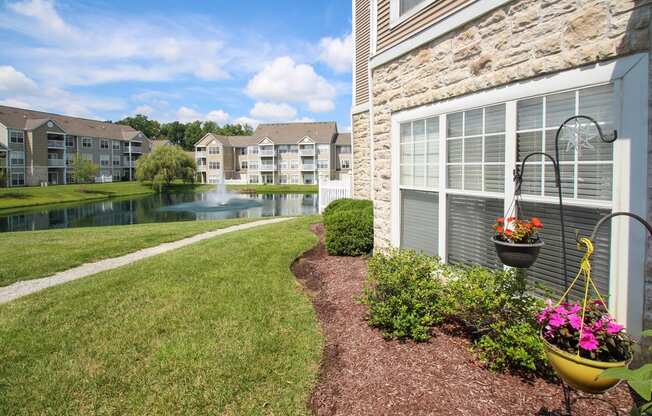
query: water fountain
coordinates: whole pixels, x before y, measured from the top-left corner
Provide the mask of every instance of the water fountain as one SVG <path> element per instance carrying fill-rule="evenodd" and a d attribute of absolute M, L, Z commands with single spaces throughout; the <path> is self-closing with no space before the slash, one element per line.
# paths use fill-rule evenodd
<path fill-rule="evenodd" d="M 264 205 L 256 199 L 243 197 L 241 194 L 233 193 L 228 191 L 223 175 L 217 182 L 213 191 L 201 194 L 196 194 L 202 198 L 192 202 L 178 204 L 164 207 L 159 210 L 164 211 L 181 211 L 197 213 L 205 213 L 227 211 L 239 211 Z"/>

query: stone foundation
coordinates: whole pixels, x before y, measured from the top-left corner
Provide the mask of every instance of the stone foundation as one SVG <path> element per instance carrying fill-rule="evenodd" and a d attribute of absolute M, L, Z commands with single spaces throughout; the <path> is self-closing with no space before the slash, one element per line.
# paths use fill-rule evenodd
<path fill-rule="evenodd" d="M 369 122 L 370 112 L 364 112 L 353 115 L 352 136 L 353 168 L 353 198 L 366 199 L 371 199 L 371 187 L 370 174 L 371 170 L 370 161 L 369 130 Z"/>

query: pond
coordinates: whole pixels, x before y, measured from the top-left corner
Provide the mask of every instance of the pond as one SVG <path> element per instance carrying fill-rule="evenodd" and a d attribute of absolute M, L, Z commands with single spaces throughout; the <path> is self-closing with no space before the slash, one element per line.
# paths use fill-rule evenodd
<path fill-rule="evenodd" d="M 245 218 L 310 215 L 318 212 L 318 194 L 231 194 L 217 198 L 213 192 L 201 193 L 165 193 L 125 199 L 118 199 L 52 206 L 48 205 L 6 215 L 0 214 L 0 232 L 17 231 L 28 231 L 61 228 L 122 225 L 160 222 L 227 219 L 232 218 Z"/>

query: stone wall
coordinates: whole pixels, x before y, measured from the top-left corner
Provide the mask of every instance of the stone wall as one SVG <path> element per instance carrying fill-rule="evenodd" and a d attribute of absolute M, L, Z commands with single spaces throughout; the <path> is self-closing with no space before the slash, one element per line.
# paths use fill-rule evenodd
<path fill-rule="evenodd" d="M 390 144 L 391 113 L 507 84 L 516 81 L 553 73 L 642 51 L 649 51 L 651 0 L 521 0 L 512 2 L 391 62 L 372 70 L 373 87 L 372 91 L 374 148 L 374 179 L 375 239 L 376 249 L 390 246 L 391 187 Z M 648 266 L 647 310 L 648 327 L 652 322 L 652 259 Z"/>
<path fill-rule="evenodd" d="M 353 198 L 366 199 L 371 199 L 370 164 L 370 155 L 371 151 L 369 143 L 369 112 L 364 112 L 353 115 L 352 134 L 353 170 Z"/>

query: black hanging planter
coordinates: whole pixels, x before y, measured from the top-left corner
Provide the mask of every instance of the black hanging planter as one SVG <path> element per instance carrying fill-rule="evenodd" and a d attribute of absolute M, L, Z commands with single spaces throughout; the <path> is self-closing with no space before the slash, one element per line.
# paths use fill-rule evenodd
<path fill-rule="evenodd" d="M 539 239 L 536 243 L 530 244 L 519 244 L 497 240 L 494 236 L 491 239 L 495 246 L 498 257 L 502 263 L 508 266 L 522 269 L 531 267 L 535 262 L 539 254 L 541 248 L 544 244 L 543 240 Z"/>

